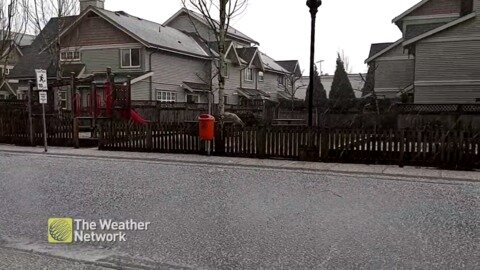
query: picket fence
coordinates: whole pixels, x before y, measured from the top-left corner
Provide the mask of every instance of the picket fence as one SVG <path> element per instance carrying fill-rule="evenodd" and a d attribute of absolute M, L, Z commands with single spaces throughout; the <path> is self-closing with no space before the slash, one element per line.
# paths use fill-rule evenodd
<path fill-rule="evenodd" d="M 374 164 L 389 164 L 423 166 L 430 166 L 459 169 L 474 168 L 480 168 L 480 132 L 472 130 L 418 129 L 405 129 L 401 130 L 385 129 L 332 129 L 310 128 L 303 126 L 266 126 L 248 127 L 226 126 L 222 129 L 216 128 L 216 139 L 209 146 L 198 139 L 198 124 L 194 123 L 137 125 L 125 122 L 109 122 L 100 125 L 99 136 L 99 149 L 104 150 L 135 151 L 149 152 L 205 154 L 208 146 L 212 155 L 239 157 L 291 159 L 291 160 L 308 159 L 314 161 Z M 314 149 L 314 153 L 304 156 L 308 149 Z"/>

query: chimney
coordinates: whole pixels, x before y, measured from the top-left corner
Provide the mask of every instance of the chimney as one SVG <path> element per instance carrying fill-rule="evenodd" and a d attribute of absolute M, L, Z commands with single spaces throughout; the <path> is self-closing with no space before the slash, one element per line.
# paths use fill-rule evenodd
<path fill-rule="evenodd" d="M 93 6 L 102 9 L 104 9 L 104 4 L 105 0 L 79 0 L 80 2 L 80 10 L 81 12 L 88 8 L 89 6 Z"/>

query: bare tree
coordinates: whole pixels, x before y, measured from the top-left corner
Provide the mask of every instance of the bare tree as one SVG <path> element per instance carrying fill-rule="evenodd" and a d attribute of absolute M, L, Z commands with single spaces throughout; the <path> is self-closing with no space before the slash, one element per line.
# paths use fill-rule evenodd
<path fill-rule="evenodd" d="M 61 33 L 67 26 L 68 21 L 63 18 L 65 17 L 78 14 L 79 10 L 79 0 L 25 0 L 26 2 L 25 9 L 28 10 L 29 27 L 42 38 L 45 45 L 45 49 L 49 50 L 56 68 L 57 79 L 61 79 L 62 73 L 60 53 L 61 51 L 61 39 L 59 38 Z M 42 30 L 52 18 L 57 18 L 58 22 L 54 33 L 46 33 Z"/>
<path fill-rule="evenodd" d="M 350 60 L 348 56 L 346 55 L 344 50 L 343 49 L 337 54 L 339 55 L 341 60 L 343 61 L 345 69 L 348 75 L 352 73 L 352 66 L 350 64 Z"/>
<path fill-rule="evenodd" d="M 5 83 L 9 65 L 13 59 L 11 59 L 14 49 L 15 51 L 25 34 L 27 26 L 27 15 L 23 7 L 23 0 L 1 0 L 0 3 L 0 62 L 2 66 L 2 71 L 0 75 L 1 85 L 2 87 Z"/>
<path fill-rule="evenodd" d="M 248 0 L 181 0 L 184 7 L 196 11 L 202 15 L 212 32 L 218 49 L 218 61 L 214 61 L 217 70 L 218 80 L 219 110 L 222 122 L 225 114 L 225 106 L 223 97 L 225 90 L 225 82 L 227 74 L 227 63 L 226 59 L 227 47 L 227 35 L 231 20 L 244 12 L 247 6 Z M 196 28 L 197 36 L 202 37 L 198 30 Z M 214 18 L 218 15 L 218 19 Z"/>
<path fill-rule="evenodd" d="M 286 75 L 286 77 L 285 92 L 289 95 L 291 103 L 291 110 L 292 116 L 293 118 L 294 104 L 296 94 L 299 89 L 307 86 L 305 83 L 297 84 L 301 79 L 302 78 L 303 70 L 300 75 L 294 72 Z"/>

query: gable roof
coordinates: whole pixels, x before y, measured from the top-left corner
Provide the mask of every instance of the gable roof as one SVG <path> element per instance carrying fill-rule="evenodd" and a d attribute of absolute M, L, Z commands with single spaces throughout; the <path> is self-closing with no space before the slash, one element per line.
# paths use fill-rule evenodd
<path fill-rule="evenodd" d="M 266 70 L 269 71 L 270 71 L 283 74 L 289 73 L 287 70 L 278 64 L 277 63 L 274 59 L 264 53 L 259 51 L 260 55 L 260 57 L 263 63 Z"/>
<path fill-rule="evenodd" d="M 368 63 L 372 61 L 391 50 L 401 43 L 404 39 L 402 38 L 393 43 L 382 43 L 372 44 L 369 56 L 369 58 L 365 60 L 365 63 Z"/>
<path fill-rule="evenodd" d="M 249 66 L 253 61 L 253 58 L 256 56 L 258 49 L 257 47 L 240 47 L 242 48 L 237 48 L 236 50 L 240 58 L 246 62 Z"/>
<path fill-rule="evenodd" d="M 86 10 L 83 11 L 69 28 L 64 30 L 60 35 L 63 36 L 74 28 L 85 16 L 91 12 L 93 12 L 147 47 L 183 54 L 195 57 L 207 58 L 209 55 L 194 38 L 176 29 L 137 17 L 131 15 L 122 11 L 115 12 L 97 8 L 93 6 L 89 6 Z"/>
<path fill-rule="evenodd" d="M 408 15 L 415 10 L 419 8 L 431 0 L 423 0 L 421 1 L 404 12 L 398 16 L 393 19 L 392 22 L 392 23 L 396 23 L 407 16 Z"/>
<path fill-rule="evenodd" d="M 204 17 L 200 14 L 196 12 L 185 8 L 182 8 L 178 11 L 171 17 L 166 21 L 165 20 L 164 25 L 167 25 L 178 17 L 183 14 L 189 14 L 189 15 L 205 25 L 205 26 L 210 27 L 209 24 Z M 253 39 L 230 25 L 227 32 L 227 36 L 228 36 L 245 41 L 251 43 L 258 45 L 259 45 L 259 42 L 258 42 Z M 218 24 L 220 23 L 216 20 L 214 21 Z"/>
<path fill-rule="evenodd" d="M 443 25 L 427 32 L 420 35 L 404 42 L 402 46 L 407 46 L 417 42 L 431 36 L 448 29 L 452 27 L 460 24 L 471 19 L 476 17 L 476 13 L 474 12 L 469 14 L 451 22 Z"/>
<path fill-rule="evenodd" d="M 295 74 L 297 76 L 301 77 L 302 75 L 302 71 L 300 70 L 299 61 L 297 60 L 284 60 L 280 61 L 276 61 L 276 63 L 283 67 L 286 70 L 291 74 Z"/>
<path fill-rule="evenodd" d="M 24 78 L 26 79 L 35 78 L 35 69 L 46 69 L 48 77 L 56 77 L 56 71 L 54 59 L 49 50 L 43 50 L 43 48 L 52 42 L 55 38 L 57 29 L 64 29 L 70 25 L 75 20 L 77 16 L 68 16 L 70 17 L 53 18 L 48 22 L 37 37 L 36 37 L 31 45 L 22 50 L 23 55 L 10 74 L 8 78 Z"/>

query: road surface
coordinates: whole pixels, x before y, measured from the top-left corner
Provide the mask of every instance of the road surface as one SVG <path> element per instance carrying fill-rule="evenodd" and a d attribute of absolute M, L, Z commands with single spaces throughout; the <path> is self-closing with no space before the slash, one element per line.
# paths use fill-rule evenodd
<path fill-rule="evenodd" d="M 151 268 L 256 269 L 261 268 L 280 269 L 423 268 L 480 269 L 480 183 L 442 180 L 398 178 L 382 176 L 307 172 L 228 166 L 220 166 L 132 160 L 40 155 L 0 152 L 0 251 L 0 258 L 15 249 L 32 250 L 46 255 L 59 256 L 81 261 L 99 262 L 98 267 L 108 262 L 117 267 L 123 263 L 132 267 L 143 265 L 144 269 Z M 112 243 L 76 243 L 69 245 L 47 244 L 47 220 L 51 217 L 69 217 L 88 220 L 110 219 L 118 221 L 132 220 L 152 222 L 147 231 L 128 232 L 127 241 Z"/>

